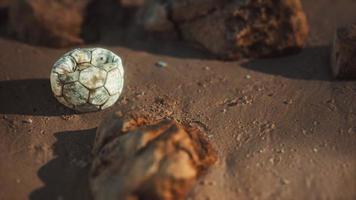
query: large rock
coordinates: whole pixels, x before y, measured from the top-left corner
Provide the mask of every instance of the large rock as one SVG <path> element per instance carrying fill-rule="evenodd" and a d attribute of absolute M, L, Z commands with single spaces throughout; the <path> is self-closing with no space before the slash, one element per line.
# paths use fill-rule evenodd
<path fill-rule="evenodd" d="M 102 123 L 98 129 L 93 151 L 94 159 L 91 170 L 90 183 L 94 199 L 96 200 L 141 199 L 184 199 L 200 175 L 211 165 L 216 161 L 217 157 L 212 147 L 197 128 L 187 127 L 181 125 L 174 120 L 167 119 L 157 120 L 148 119 L 147 117 L 138 115 L 127 115 L 122 117 L 118 112 Z"/>
<path fill-rule="evenodd" d="M 351 25 L 353 26 L 339 28 L 336 32 L 333 45 L 333 51 L 331 56 L 332 58 L 332 71 L 335 78 L 356 78 L 356 25 Z"/>
<path fill-rule="evenodd" d="M 63 0 L 15 0 L 10 8 L 9 23 L 11 29 L 18 38 L 30 43 L 60 47 L 72 45 L 78 45 L 84 42 L 81 36 L 82 26 L 85 20 L 86 10 L 87 6 L 91 0 L 79 0 L 81 1 Z"/>
<path fill-rule="evenodd" d="M 297 50 L 303 47 L 306 41 L 308 34 L 308 29 L 307 20 L 302 8 L 300 0 L 234 0 L 232 1 L 224 0 L 150 0 L 144 7 L 141 12 L 141 22 L 147 31 L 178 31 L 185 40 L 196 42 L 213 53 L 224 58 L 233 59 L 270 56 L 282 54 Z"/>

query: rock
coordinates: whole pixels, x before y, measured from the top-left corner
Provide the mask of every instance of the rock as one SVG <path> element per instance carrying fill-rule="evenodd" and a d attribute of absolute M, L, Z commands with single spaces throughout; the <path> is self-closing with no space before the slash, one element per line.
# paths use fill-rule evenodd
<path fill-rule="evenodd" d="M 142 26 L 144 30 L 151 32 L 173 32 L 174 30 L 174 26 L 173 22 L 169 20 L 168 11 L 165 4 L 158 3 L 157 1 L 153 0 L 147 0 L 143 7 L 139 10 L 138 14 L 137 21 L 136 23 L 140 26 Z"/>
<path fill-rule="evenodd" d="M 191 41 L 199 44 L 214 54 L 227 59 L 234 59 L 273 56 L 293 52 L 303 47 L 308 35 L 308 29 L 307 20 L 302 8 L 300 0 L 235 0 L 233 1 L 223 0 L 152 0 L 143 8 L 144 16 L 142 24 L 149 31 L 167 31 L 175 28 L 185 40 Z M 157 12 L 153 12 L 151 8 L 164 8 L 164 11 Z M 161 28 L 163 23 L 165 28 Z"/>
<path fill-rule="evenodd" d="M 85 41 L 90 42 L 97 41 L 101 39 L 103 35 L 107 35 L 109 33 L 115 33 L 115 39 L 117 39 L 121 36 L 132 35 L 131 30 L 134 19 L 139 8 L 144 4 L 144 0 L 91 0 L 91 2 L 87 8 L 87 16 L 84 24 L 83 31 L 83 38 L 85 38 Z M 136 28 L 136 26 L 133 27 Z M 113 43 L 113 41 L 110 42 Z"/>
<path fill-rule="evenodd" d="M 31 124 L 33 123 L 33 120 L 30 118 L 26 119 L 25 119 L 21 122 Z"/>
<path fill-rule="evenodd" d="M 122 114 L 118 113 L 112 116 L 101 124 L 98 129 L 93 150 L 94 158 L 91 170 L 90 179 L 90 186 L 95 200 L 140 199 L 184 199 L 200 175 L 217 160 L 216 154 L 212 147 L 197 128 L 185 127 L 171 119 L 151 120 L 142 115 L 128 114 L 122 117 Z"/>
<path fill-rule="evenodd" d="M 80 36 L 82 31 L 81 28 L 85 20 L 86 8 L 91 0 L 71 1 L 73 0 L 14 0 L 13 4 L 10 6 L 9 23 L 10 28 L 14 33 L 16 37 L 27 42 L 35 44 L 46 45 L 57 47 L 62 47 L 72 45 L 78 45 L 84 42 Z"/>
<path fill-rule="evenodd" d="M 164 68 L 168 66 L 168 64 L 166 62 L 162 61 L 157 61 L 156 64 L 157 67 Z"/>
<path fill-rule="evenodd" d="M 4 8 L 9 6 L 13 0 L 0 0 L 0 8 Z"/>
<path fill-rule="evenodd" d="M 331 56 L 332 60 L 332 71 L 335 78 L 356 78 L 356 25 L 352 25 L 348 27 L 344 27 L 337 29 L 334 40 L 333 45 L 333 51 Z"/>

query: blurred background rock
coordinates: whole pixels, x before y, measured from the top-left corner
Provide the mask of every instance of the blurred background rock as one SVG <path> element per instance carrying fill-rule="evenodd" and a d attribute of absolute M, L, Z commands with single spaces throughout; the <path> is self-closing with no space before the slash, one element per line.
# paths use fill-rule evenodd
<path fill-rule="evenodd" d="M 160 37 L 165 34 L 168 38 L 181 39 L 195 44 L 222 58 L 235 59 L 246 57 L 272 56 L 293 49 L 299 49 L 303 47 L 307 37 L 308 29 L 306 19 L 299 0 L 277 1 L 271 1 L 251 0 L 247 1 L 237 0 L 233 1 L 207 0 L 194 1 L 190 0 L 179 1 L 171 0 L 83 0 L 79 1 L 63 0 L 8 0 L 1 2 L 3 21 L 7 21 L 7 32 L 13 37 L 32 44 L 56 47 L 76 46 L 100 40 L 102 34 L 117 29 L 122 33 L 127 31 L 131 35 L 144 35 L 148 32 L 152 32 Z"/>
<path fill-rule="evenodd" d="M 0 0 L 1 34 L 32 44 L 56 47 L 67 47 L 101 42 L 106 45 L 112 43 L 119 45 L 123 43 L 134 43 L 137 38 L 154 38 L 159 41 L 164 40 L 180 40 L 200 49 L 206 50 L 216 57 L 226 59 L 233 59 L 267 57 L 284 55 L 297 52 L 307 44 L 309 29 L 307 19 L 300 0 L 166 0 L 82 0 L 78 1 L 64 0 Z M 103 39 L 103 35 L 110 36 Z M 323 13 L 314 13 L 319 15 Z"/>

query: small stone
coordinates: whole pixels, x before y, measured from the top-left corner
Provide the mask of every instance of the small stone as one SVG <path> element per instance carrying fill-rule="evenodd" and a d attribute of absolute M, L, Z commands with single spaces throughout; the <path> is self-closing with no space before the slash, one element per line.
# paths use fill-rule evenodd
<path fill-rule="evenodd" d="M 283 103 L 287 105 L 289 105 L 293 103 L 293 100 L 291 99 L 287 100 L 286 99 Z"/>
<path fill-rule="evenodd" d="M 271 164 L 274 164 L 275 160 L 274 158 L 270 158 L 269 161 Z"/>
<path fill-rule="evenodd" d="M 247 79 L 251 79 L 251 75 L 248 75 L 248 74 L 244 77 Z"/>
<path fill-rule="evenodd" d="M 216 184 L 216 182 L 214 181 L 210 181 L 209 180 L 208 185 L 215 186 Z"/>
<path fill-rule="evenodd" d="M 313 148 L 313 150 L 316 154 L 318 151 L 318 149 L 317 148 Z"/>
<path fill-rule="evenodd" d="M 353 128 L 349 128 L 347 131 L 347 133 L 351 134 L 353 132 Z"/>
<path fill-rule="evenodd" d="M 33 120 L 29 118 L 30 119 L 26 119 L 21 122 L 26 123 L 30 124 L 34 121 Z"/>
<path fill-rule="evenodd" d="M 277 150 L 277 153 L 284 153 L 285 151 L 283 148 L 279 150 Z"/>
<path fill-rule="evenodd" d="M 168 66 L 168 64 L 166 62 L 162 61 L 158 61 L 156 64 L 157 67 L 164 68 Z"/>
<path fill-rule="evenodd" d="M 282 184 L 286 185 L 290 184 L 290 180 L 286 179 L 283 178 L 282 180 Z"/>

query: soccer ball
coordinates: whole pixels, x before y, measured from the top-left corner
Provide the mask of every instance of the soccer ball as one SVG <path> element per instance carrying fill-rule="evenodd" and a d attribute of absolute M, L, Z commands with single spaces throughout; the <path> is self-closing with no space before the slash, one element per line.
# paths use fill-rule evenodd
<path fill-rule="evenodd" d="M 51 87 L 55 97 L 62 104 L 70 108 L 80 112 L 88 112 L 101 110 L 112 106 L 118 99 L 123 89 L 124 73 L 121 58 L 110 51 L 102 48 L 85 48 L 81 49 L 77 48 L 63 55 L 53 66 L 50 77 Z"/>

